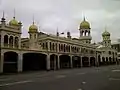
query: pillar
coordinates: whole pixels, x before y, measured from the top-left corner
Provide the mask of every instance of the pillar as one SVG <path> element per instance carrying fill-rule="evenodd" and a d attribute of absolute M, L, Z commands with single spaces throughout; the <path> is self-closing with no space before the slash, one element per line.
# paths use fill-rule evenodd
<path fill-rule="evenodd" d="M 47 55 L 46 62 L 47 62 L 46 67 L 46 68 L 49 72 L 50 68 L 50 55 Z"/>
<path fill-rule="evenodd" d="M 15 37 L 13 37 L 13 47 L 11 48 L 15 48 Z"/>
<path fill-rule="evenodd" d="M 4 35 L 5 34 L 1 33 L 1 47 L 4 47 Z M 9 39 L 8 38 L 8 40 L 9 40 Z"/>
<path fill-rule="evenodd" d="M 17 68 L 18 66 L 18 72 L 22 72 L 23 70 L 23 56 L 24 55 L 20 54 L 18 56 L 18 63 Z"/>
<path fill-rule="evenodd" d="M 70 68 L 73 68 L 72 56 L 70 56 Z"/>
<path fill-rule="evenodd" d="M 21 49 L 21 36 L 19 36 L 18 39 L 19 40 L 18 43 L 18 48 Z"/>
<path fill-rule="evenodd" d="M 47 45 L 48 43 L 48 51 L 50 51 L 50 41 L 48 41 Z"/>
<path fill-rule="evenodd" d="M 1 53 L 0 62 L 0 73 L 3 73 L 3 69 L 4 59 L 4 55 L 5 54 Z"/>

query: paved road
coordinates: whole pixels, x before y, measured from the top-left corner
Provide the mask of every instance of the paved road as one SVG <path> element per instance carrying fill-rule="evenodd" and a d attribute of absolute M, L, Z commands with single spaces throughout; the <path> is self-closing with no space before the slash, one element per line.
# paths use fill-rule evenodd
<path fill-rule="evenodd" d="M 0 76 L 0 90 L 120 90 L 120 66 L 116 65 L 115 66 L 99 67 L 87 68 L 77 69 L 61 70 L 57 71 L 43 72 L 33 72 L 21 74 L 13 75 Z"/>

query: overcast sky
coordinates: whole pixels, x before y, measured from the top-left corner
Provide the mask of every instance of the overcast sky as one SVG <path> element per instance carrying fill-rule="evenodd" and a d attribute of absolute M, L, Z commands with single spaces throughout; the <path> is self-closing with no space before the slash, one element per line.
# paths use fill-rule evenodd
<path fill-rule="evenodd" d="M 79 37 L 79 32 L 78 27 L 83 19 L 84 15 L 85 15 L 87 21 L 90 23 L 91 27 L 91 34 L 93 39 L 92 40 L 97 42 L 102 40 L 102 39 L 101 35 L 105 28 L 105 26 L 107 26 L 107 30 L 111 33 L 111 37 L 112 41 L 114 41 L 120 37 L 120 31 L 119 33 L 120 27 L 120 0 L 0 0 L 0 15 L 2 18 L 2 13 L 3 9 L 5 12 L 5 16 L 8 22 L 13 17 L 14 13 L 14 9 L 15 7 L 16 15 L 15 13 L 16 18 L 18 21 L 22 21 L 23 25 L 22 32 L 23 32 L 22 37 L 28 37 L 28 28 L 31 23 L 32 25 L 32 21 L 33 15 L 34 14 L 35 21 L 38 26 L 39 26 L 41 31 L 44 32 L 51 34 L 56 34 L 56 30 L 58 26 L 59 33 L 60 32 L 65 32 L 70 31 L 72 36 L 75 37 Z"/>

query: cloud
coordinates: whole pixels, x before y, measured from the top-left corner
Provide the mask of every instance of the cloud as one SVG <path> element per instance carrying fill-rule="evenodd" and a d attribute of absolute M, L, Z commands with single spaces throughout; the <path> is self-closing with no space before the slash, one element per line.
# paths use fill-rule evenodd
<path fill-rule="evenodd" d="M 93 40 L 98 41 L 102 40 L 101 35 L 104 30 L 104 29 L 106 25 L 108 30 L 111 34 L 111 39 L 114 40 L 119 38 L 120 34 L 118 33 L 120 28 L 119 24 L 120 22 L 120 9 L 119 11 L 120 5 L 120 1 L 118 0 L 75 0 L 1 0 L 0 5 L 0 14 L 2 17 L 2 13 L 3 9 L 5 11 L 5 15 L 8 21 L 13 17 L 13 13 L 14 7 L 16 10 L 16 16 L 17 20 L 19 20 L 23 22 L 23 27 L 22 32 L 23 32 L 22 36 L 24 37 L 28 36 L 28 28 L 32 23 L 32 18 L 34 13 L 35 20 L 36 22 L 35 23 L 39 26 L 41 31 L 54 34 L 56 33 L 57 26 L 59 28 L 59 32 L 65 32 L 70 31 L 72 36 L 75 37 L 79 37 L 79 32 L 78 27 L 83 19 L 84 14 L 85 16 L 87 21 L 90 22 L 91 26 L 91 33 Z"/>

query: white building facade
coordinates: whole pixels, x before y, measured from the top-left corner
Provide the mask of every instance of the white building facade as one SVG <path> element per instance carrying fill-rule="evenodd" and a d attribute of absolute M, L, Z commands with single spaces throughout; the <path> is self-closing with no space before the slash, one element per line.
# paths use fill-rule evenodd
<path fill-rule="evenodd" d="M 57 31 L 57 35 L 50 35 L 42 32 L 38 32 L 38 28 L 35 24 L 35 22 L 33 22 L 29 29 L 28 34 L 29 32 L 29 38 L 21 38 L 21 35 L 22 23 L 17 21 L 15 17 L 13 17 L 13 19 L 7 23 L 3 15 L 0 26 L 0 73 L 11 72 L 18 72 L 34 70 L 57 70 L 67 68 L 75 68 L 88 67 L 95 66 L 108 65 L 117 64 L 118 59 L 117 58 L 117 52 L 116 50 L 111 48 L 110 32 L 105 31 L 103 35 L 103 44 L 98 46 L 97 44 L 92 44 L 91 42 L 92 38 L 90 32 L 91 34 L 91 28 L 89 22 L 87 22 L 84 17 L 84 20 L 80 23 L 80 27 L 79 29 L 80 33 L 80 37 L 78 38 L 72 38 L 69 31 L 68 33 L 67 31 L 67 37 L 60 37 L 58 32 Z"/>

